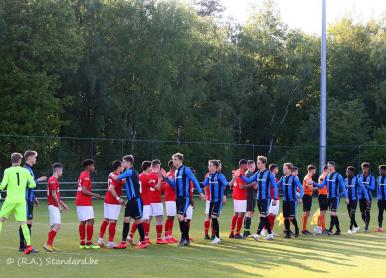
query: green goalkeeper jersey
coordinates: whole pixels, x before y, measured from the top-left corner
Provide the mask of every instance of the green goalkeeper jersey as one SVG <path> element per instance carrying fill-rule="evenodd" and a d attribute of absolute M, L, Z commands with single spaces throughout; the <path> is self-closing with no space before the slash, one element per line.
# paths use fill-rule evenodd
<path fill-rule="evenodd" d="M 7 187 L 7 194 L 6 201 L 14 203 L 22 203 L 26 201 L 26 187 L 35 188 L 36 186 L 35 182 L 28 170 L 20 166 L 12 166 L 12 167 L 5 169 L 3 179 L 0 186 L 0 191 Z"/>

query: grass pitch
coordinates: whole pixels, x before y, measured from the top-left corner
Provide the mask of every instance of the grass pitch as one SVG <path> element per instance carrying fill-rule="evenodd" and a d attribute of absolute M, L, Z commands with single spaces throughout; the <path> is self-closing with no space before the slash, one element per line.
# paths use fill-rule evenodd
<path fill-rule="evenodd" d="M 47 205 L 43 201 L 34 212 L 34 225 L 32 231 L 32 243 L 41 253 L 23 256 L 17 251 L 18 243 L 18 226 L 12 218 L 7 220 L 0 236 L 0 277 L 20 277 L 24 275 L 31 277 L 122 277 L 222 277 L 332 277 L 340 275 L 344 277 L 386 277 L 386 234 L 379 234 L 372 232 L 368 234 L 363 233 L 363 223 L 359 213 L 357 213 L 357 221 L 361 228 L 360 233 L 349 236 L 345 234 L 349 224 L 345 205 L 341 202 L 339 216 L 343 235 L 338 237 L 316 236 L 302 236 L 287 240 L 282 237 L 283 226 L 275 226 L 275 232 L 281 235 L 270 242 L 262 241 L 257 242 L 252 239 L 240 240 L 228 239 L 230 221 L 233 207 L 231 201 L 224 207 L 220 222 L 221 236 L 223 240 L 222 245 L 214 246 L 208 241 L 203 240 L 202 222 L 204 217 L 204 203 L 197 199 L 191 229 L 191 235 L 194 241 L 190 247 L 180 248 L 175 245 L 159 246 L 153 244 L 144 250 L 138 250 L 131 247 L 125 250 L 100 249 L 96 250 L 79 250 L 78 221 L 74 202 L 68 202 L 70 210 L 62 215 L 62 228 L 55 240 L 55 246 L 62 250 L 57 253 L 48 253 L 41 247 L 46 240 L 49 226 Z M 94 206 L 96 221 L 94 233 L 94 242 L 96 243 L 100 225 L 103 215 L 103 201 L 94 201 Z M 373 201 L 371 231 L 375 228 L 378 211 Z M 122 220 L 117 224 L 116 243 L 120 239 L 122 228 Z M 155 242 L 155 227 L 153 223 L 150 232 L 151 239 Z M 177 239 L 179 235 L 178 222 L 174 224 L 174 234 Z M 253 230 L 256 229 L 258 218 L 256 214 L 253 220 Z M 301 222 L 301 204 L 298 208 L 298 222 Z M 312 213 L 317 209 L 317 200 L 314 198 Z"/>

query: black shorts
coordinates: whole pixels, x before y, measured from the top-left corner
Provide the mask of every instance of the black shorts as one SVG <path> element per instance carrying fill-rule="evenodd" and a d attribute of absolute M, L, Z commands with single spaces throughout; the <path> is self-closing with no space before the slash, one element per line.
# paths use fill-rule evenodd
<path fill-rule="evenodd" d="M 266 200 L 259 200 L 258 199 L 257 204 L 260 214 L 268 215 L 269 205 L 270 203 L 268 199 L 264 199 Z"/>
<path fill-rule="evenodd" d="M 33 215 L 34 201 L 27 201 L 27 212 L 26 210 L 27 216 L 27 220 L 33 220 Z"/>
<path fill-rule="evenodd" d="M 256 203 L 256 195 L 252 196 L 248 195 L 247 198 L 247 204 L 246 211 L 250 211 L 254 212 L 255 211 Z"/>
<path fill-rule="evenodd" d="M 361 213 L 364 213 L 366 210 L 369 211 L 371 210 L 371 200 L 369 204 L 368 204 L 366 199 L 360 199 L 359 201 L 359 205 Z"/>
<path fill-rule="evenodd" d="M 296 207 L 295 201 L 283 201 L 283 217 L 286 218 L 291 218 L 295 217 L 295 213 Z"/>
<path fill-rule="evenodd" d="M 318 197 L 319 206 L 321 211 L 327 211 L 329 207 L 329 204 L 327 196 L 328 195 L 320 194 Z"/>
<path fill-rule="evenodd" d="M 303 211 L 309 211 L 311 210 L 312 202 L 312 196 L 310 195 L 305 194 L 304 196 L 303 194 L 303 200 L 302 198 L 303 206 Z"/>
<path fill-rule="evenodd" d="M 185 217 L 186 216 L 186 212 L 191 200 L 189 197 L 177 197 L 176 201 L 177 213 L 177 214 L 182 215 Z"/>
<path fill-rule="evenodd" d="M 351 210 L 353 213 L 356 213 L 357 205 L 358 201 L 356 200 L 349 200 L 349 204 L 347 205 L 347 209 L 350 214 Z"/>
<path fill-rule="evenodd" d="M 134 219 L 139 220 L 142 218 L 143 214 L 143 204 L 141 198 L 135 198 L 137 199 L 132 199 L 127 201 L 125 209 L 124 217 L 130 217 Z"/>
<path fill-rule="evenodd" d="M 336 197 L 332 198 L 328 198 L 329 205 L 330 211 L 335 212 L 338 210 L 339 204 L 340 199 Z"/>
<path fill-rule="evenodd" d="M 210 216 L 213 215 L 217 217 L 219 217 L 221 213 L 222 207 L 222 201 L 212 202 L 211 200 L 210 204 L 209 213 Z"/>

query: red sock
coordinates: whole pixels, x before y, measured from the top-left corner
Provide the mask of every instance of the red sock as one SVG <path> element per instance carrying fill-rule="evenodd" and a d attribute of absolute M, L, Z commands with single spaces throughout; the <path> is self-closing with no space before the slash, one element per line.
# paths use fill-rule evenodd
<path fill-rule="evenodd" d="M 56 231 L 52 230 L 50 230 L 48 234 L 48 236 L 47 245 L 51 245 L 52 247 L 54 239 L 56 235 Z"/>
<path fill-rule="evenodd" d="M 234 234 L 234 232 L 237 220 L 237 216 L 235 215 L 233 215 L 231 223 L 231 234 Z"/>
<path fill-rule="evenodd" d="M 163 225 L 161 224 L 157 224 L 156 227 L 157 236 L 157 240 L 162 239 L 162 235 Z"/>
<path fill-rule="evenodd" d="M 169 219 L 166 221 L 169 221 L 168 228 L 168 236 L 171 237 L 172 237 L 172 233 L 174 224 L 174 219 Z"/>
<path fill-rule="evenodd" d="M 93 235 L 93 225 L 91 224 L 87 224 L 87 244 L 91 244 Z"/>
<path fill-rule="evenodd" d="M 115 233 L 116 229 L 116 223 L 110 223 L 109 228 L 109 235 L 108 240 L 109 242 L 113 242 L 114 240 Z"/>
<path fill-rule="evenodd" d="M 144 223 L 145 237 L 145 238 L 149 238 L 150 224 L 151 223 L 145 222 Z"/>
<path fill-rule="evenodd" d="M 210 221 L 209 219 L 205 219 L 204 222 L 204 232 L 205 236 L 208 236 L 208 232 L 210 225 Z"/>
<path fill-rule="evenodd" d="M 236 235 L 239 235 L 240 233 L 240 232 L 243 222 L 244 217 L 242 216 L 240 217 L 238 217 L 237 220 Z"/>
<path fill-rule="evenodd" d="M 325 230 L 326 230 L 325 219 L 325 215 L 321 215 L 321 219 L 322 229 Z"/>
<path fill-rule="evenodd" d="M 134 238 L 133 237 L 136 231 L 137 227 L 137 223 L 135 222 L 134 222 L 131 228 L 129 235 L 130 238 Z"/>
<path fill-rule="evenodd" d="M 86 225 L 84 224 L 79 224 L 79 229 L 80 243 L 81 245 L 85 245 L 85 241 L 86 229 Z"/>
<path fill-rule="evenodd" d="M 104 238 L 105 233 L 108 225 L 110 223 L 107 221 L 103 221 L 100 228 L 99 236 L 100 238 Z"/>
<path fill-rule="evenodd" d="M 304 232 L 307 228 L 307 225 L 308 215 L 303 215 L 303 223 L 302 224 L 303 230 Z"/>
<path fill-rule="evenodd" d="M 271 231 L 273 231 L 273 228 L 275 219 L 275 215 L 270 215 L 272 214 L 268 215 L 268 220 L 270 227 Z"/>

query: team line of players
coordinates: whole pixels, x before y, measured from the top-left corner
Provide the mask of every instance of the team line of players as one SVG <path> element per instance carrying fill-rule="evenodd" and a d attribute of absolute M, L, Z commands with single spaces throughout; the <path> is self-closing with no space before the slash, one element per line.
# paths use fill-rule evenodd
<path fill-rule="evenodd" d="M 149 237 L 150 223 L 154 217 L 156 222 L 157 244 L 179 243 L 180 247 L 190 244 L 189 230 L 194 208 L 193 195 L 194 187 L 198 191 L 201 199 L 206 201 L 204 228 L 205 239 L 212 239 L 213 244 L 221 243 L 219 221 L 222 208 L 227 200 L 226 193 L 229 187 L 233 189 L 232 195 L 234 207 L 229 238 L 243 239 L 251 235 L 257 241 L 261 237 L 270 241 L 276 235 L 273 231 L 275 219 L 279 212 L 279 199 L 278 188 L 282 190 L 285 237 L 290 238 L 292 234 L 299 237 L 299 229 L 296 217 L 297 204 L 303 202 L 302 234 L 312 234 L 307 229 L 307 223 L 312 204 L 312 196 L 314 189 L 319 191 L 318 199 L 321 213 L 318 218 L 318 227 L 322 233 L 332 235 L 335 225 L 337 235 L 341 234 L 337 211 L 341 196 L 345 198 L 350 219 L 349 234 L 359 232 L 359 227 L 355 219 L 357 204 L 359 202 L 362 217 L 365 223 L 365 232 L 369 230 L 372 191 L 377 187 L 377 196 L 379 212 L 377 232 L 382 232 L 383 212 L 386 208 L 386 165 L 379 166 L 379 176 L 377 180 L 370 172 L 368 163 L 362 163 L 362 173 L 356 176 L 354 167 L 348 166 L 345 179 L 335 169 L 335 163 L 331 161 L 325 167 L 317 183 L 312 179 L 316 173 L 316 167 L 311 165 L 307 168 L 308 172 L 301 184 L 297 174 L 297 168 L 290 163 L 283 164 L 283 177 L 277 178 L 279 170 L 277 165 L 271 164 L 267 169 L 267 157 L 257 156 L 257 166 L 253 160 L 239 160 L 239 169 L 232 171 L 232 178 L 229 182 L 221 172 L 221 161 L 212 159 L 208 163 L 208 173 L 202 183 L 206 190 L 204 195 L 192 169 L 183 165 L 184 156 L 176 152 L 169 163 L 169 173 L 162 169 L 160 160 L 146 161 L 142 162 L 142 173 L 138 174 L 134 167 L 134 157 L 130 155 L 124 156 L 121 161 L 113 161 L 112 166 L 113 171 L 108 178 L 108 188 L 104 201 L 104 217 L 99 232 L 98 245 L 93 245 L 94 217 L 92 198 L 101 199 L 100 195 L 92 192 L 91 174 L 95 169 L 95 162 L 89 158 L 82 163 L 83 170 L 79 177 L 75 203 L 79 220 L 80 248 L 90 248 L 95 249 L 105 246 L 104 236 L 108 227 L 108 248 L 123 249 L 130 243 L 140 249 L 145 248 L 151 243 Z M 30 169 L 20 168 L 21 158 L 16 164 L 13 153 L 11 158 L 13 166 L 6 170 L 0 189 L 8 188 L 8 195 L 0 213 L 0 232 L 5 219 L 13 212 L 17 221 L 21 221 L 21 247 L 26 254 L 37 250 L 32 248 L 30 241 L 31 227 L 25 225 L 25 219 L 31 220 L 31 202 L 37 201 L 35 197 L 31 197 L 36 183 L 43 181 L 45 177 L 35 180 L 31 164 L 36 163 L 37 152 L 30 151 L 34 157 L 32 163 L 25 158 Z M 51 226 L 44 249 L 50 252 L 58 251 L 53 244 L 55 236 L 61 226 L 61 212 L 68 209 L 67 205 L 60 199 L 59 180 L 63 173 L 63 165 L 56 162 L 53 166 L 53 174 L 48 180 L 48 207 Z M 26 169 L 31 179 L 23 179 L 27 214 L 24 218 L 9 193 L 14 188 L 16 180 L 20 191 L 20 169 Z M 122 206 L 124 210 L 124 221 L 121 242 L 114 244 L 116 225 Z M 251 234 L 250 229 L 256 204 L 260 214 L 260 218 L 257 233 Z M 173 236 L 174 217 L 177 217 L 182 237 L 178 242 Z M 331 219 L 329 229 L 326 229 L 325 216 L 327 210 L 330 210 Z M 167 220 L 163 223 L 162 191 L 164 195 Z M 8 173 L 17 168 L 17 179 L 12 179 Z M 137 230 L 140 236 L 138 244 L 134 244 L 133 237 Z M 124 186 L 126 190 L 127 200 L 122 199 Z M 294 234 L 290 228 L 291 222 L 296 230 Z M 212 237 L 208 235 L 210 224 L 212 228 Z M 239 234 L 244 222 L 244 235 Z M 134 220 L 130 230 L 130 219 Z"/>

